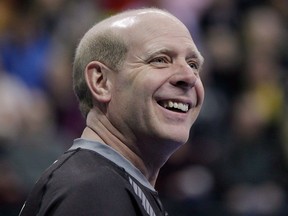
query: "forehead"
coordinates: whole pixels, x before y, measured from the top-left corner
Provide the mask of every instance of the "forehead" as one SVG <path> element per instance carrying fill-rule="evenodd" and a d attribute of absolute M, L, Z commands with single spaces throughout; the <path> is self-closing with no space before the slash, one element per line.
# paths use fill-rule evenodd
<path fill-rule="evenodd" d="M 175 18 L 168 15 L 158 14 L 151 14 L 148 16 L 137 17 L 138 19 L 134 20 L 134 26 L 128 30 L 127 39 L 128 43 L 130 46 L 129 50 L 133 52 L 142 53 L 148 55 L 153 54 L 159 52 L 178 52 L 185 53 L 185 55 L 200 55 L 197 49 L 187 28 L 180 21 Z"/>
<path fill-rule="evenodd" d="M 133 39 L 140 40 L 148 40 L 152 38 L 159 37 L 185 37 L 188 39 L 192 40 L 190 34 L 188 30 L 183 23 L 182 23 L 177 19 L 167 14 L 151 13 L 153 14 L 142 14 L 135 17 L 134 18 L 134 25 L 132 25 L 130 29 L 129 27 L 127 30 L 130 34 L 129 35 L 133 42 Z"/>

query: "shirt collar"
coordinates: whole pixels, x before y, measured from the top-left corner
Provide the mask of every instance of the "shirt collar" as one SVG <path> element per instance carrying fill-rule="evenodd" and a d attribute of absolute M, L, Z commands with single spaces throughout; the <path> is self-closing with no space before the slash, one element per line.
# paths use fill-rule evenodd
<path fill-rule="evenodd" d="M 119 153 L 108 145 L 100 143 L 101 142 L 92 141 L 80 138 L 74 140 L 74 142 L 72 146 L 69 150 L 73 150 L 78 148 L 91 150 L 96 152 L 121 167 L 125 169 L 125 171 L 135 178 L 137 180 L 144 186 L 148 188 L 153 191 L 155 191 L 154 187 L 150 184 L 146 177 L 142 174 L 140 170 L 133 165 L 132 163 Z"/>

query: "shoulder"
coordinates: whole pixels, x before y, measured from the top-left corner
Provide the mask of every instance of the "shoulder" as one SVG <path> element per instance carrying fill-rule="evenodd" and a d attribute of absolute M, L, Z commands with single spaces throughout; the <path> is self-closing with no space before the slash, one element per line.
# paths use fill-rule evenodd
<path fill-rule="evenodd" d="M 92 154 L 88 151 L 81 151 L 77 152 L 69 152 L 68 156 L 61 157 L 54 165 L 49 168 L 43 178 L 46 179 L 41 184 L 43 194 L 41 202 L 40 215 L 52 211 L 56 215 L 80 215 L 84 213 L 87 215 L 119 215 L 119 211 L 123 215 L 139 215 L 135 213 L 138 208 L 131 192 L 131 187 L 124 171 L 116 165 L 112 164 L 106 159 L 104 159 L 97 154 Z"/>
<path fill-rule="evenodd" d="M 47 185 L 53 187 L 62 188 L 66 188 L 67 190 L 79 188 L 92 187 L 96 189 L 98 186 L 101 191 L 103 186 L 108 186 L 112 188 L 120 185 L 121 183 L 125 185 L 127 181 L 126 173 L 123 168 L 118 167 L 118 166 L 107 159 L 96 153 L 88 150 L 77 150 L 79 151 L 68 152 L 68 156 L 65 155 L 56 162 L 57 163 L 48 170 L 48 174 L 50 171 L 50 176 Z"/>

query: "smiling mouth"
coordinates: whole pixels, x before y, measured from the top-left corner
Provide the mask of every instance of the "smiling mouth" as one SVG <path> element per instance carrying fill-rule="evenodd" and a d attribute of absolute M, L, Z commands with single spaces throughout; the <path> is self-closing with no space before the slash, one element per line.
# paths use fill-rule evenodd
<path fill-rule="evenodd" d="M 190 107 L 190 105 L 186 103 L 177 102 L 169 100 L 167 101 L 159 101 L 158 104 L 164 108 L 169 110 L 172 111 L 180 113 L 187 113 Z"/>

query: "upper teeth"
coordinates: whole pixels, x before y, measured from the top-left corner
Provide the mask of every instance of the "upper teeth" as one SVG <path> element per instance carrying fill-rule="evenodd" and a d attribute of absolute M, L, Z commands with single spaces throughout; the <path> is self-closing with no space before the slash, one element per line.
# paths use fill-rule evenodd
<path fill-rule="evenodd" d="M 184 112 L 187 112 L 189 107 L 189 105 L 187 104 L 182 103 L 178 102 L 166 101 L 168 102 L 164 102 L 163 106 L 166 108 L 174 108 L 179 109 Z"/>

